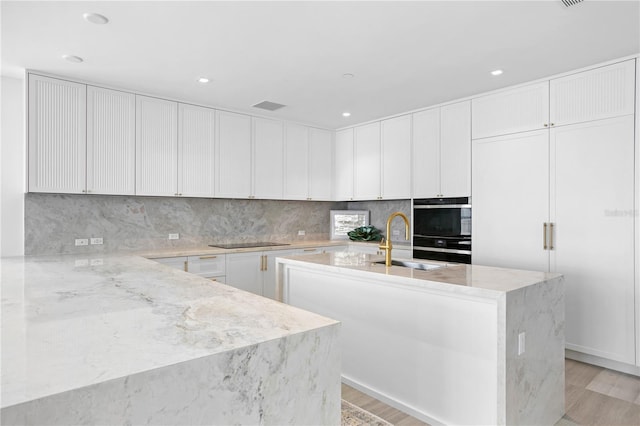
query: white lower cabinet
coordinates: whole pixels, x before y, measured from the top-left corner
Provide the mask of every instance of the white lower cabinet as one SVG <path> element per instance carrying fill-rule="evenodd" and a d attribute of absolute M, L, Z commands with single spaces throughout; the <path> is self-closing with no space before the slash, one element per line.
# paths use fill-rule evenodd
<path fill-rule="evenodd" d="M 181 256 L 177 257 L 155 258 L 151 260 L 161 263 L 174 268 L 178 269 L 218 282 L 225 283 L 225 270 L 226 264 L 225 259 L 226 255 L 222 255 Z"/>

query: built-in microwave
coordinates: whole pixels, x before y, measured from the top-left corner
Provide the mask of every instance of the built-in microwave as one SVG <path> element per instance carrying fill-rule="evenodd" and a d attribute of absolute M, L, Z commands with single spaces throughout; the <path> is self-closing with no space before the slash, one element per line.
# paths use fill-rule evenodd
<path fill-rule="evenodd" d="M 452 198 L 442 198 L 414 199 L 413 204 L 413 257 L 416 258 L 464 263 L 471 264 L 471 203 L 469 197 L 456 197 Z"/>

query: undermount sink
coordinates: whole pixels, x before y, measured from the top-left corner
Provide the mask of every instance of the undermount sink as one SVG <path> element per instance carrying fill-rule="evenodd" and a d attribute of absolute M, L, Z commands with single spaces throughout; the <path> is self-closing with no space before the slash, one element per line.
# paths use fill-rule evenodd
<path fill-rule="evenodd" d="M 427 271 L 441 268 L 447 265 L 442 265 L 418 262 L 401 260 L 392 260 L 392 266 L 398 266 Z M 376 262 L 374 263 L 378 264 L 385 264 L 385 260 Z"/>

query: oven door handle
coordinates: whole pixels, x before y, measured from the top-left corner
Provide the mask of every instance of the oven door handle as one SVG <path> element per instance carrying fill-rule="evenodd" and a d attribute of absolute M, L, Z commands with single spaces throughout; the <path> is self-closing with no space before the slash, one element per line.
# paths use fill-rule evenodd
<path fill-rule="evenodd" d="M 414 209 L 438 209 L 449 208 L 453 209 L 458 208 L 471 208 L 471 204 L 463 204 L 465 205 L 458 204 L 454 205 L 450 204 L 446 204 L 442 205 L 414 205 Z"/>

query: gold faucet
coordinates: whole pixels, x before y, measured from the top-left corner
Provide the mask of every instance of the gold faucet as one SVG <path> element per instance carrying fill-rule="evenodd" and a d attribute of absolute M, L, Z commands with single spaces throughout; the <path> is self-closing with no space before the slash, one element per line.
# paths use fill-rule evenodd
<path fill-rule="evenodd" d="M 385 265 L 388 267 L 392 265 L 391 252 L 392 254 L 392 243 L 390 238 L 391 230 L 391 223 L 394 217 L 399 216 L 404 220 L 405 224 L 405 236 L 406 240 L 410 240 L 410 228 L 409 221 L 407 217 L 404 213 L 400 212 L 393 212 L 389 217 L 387 221 L 386 228 L 386 241 L 384 237 L 383 237 L 379 246 L 380 249 L 385 250 Z"/>

